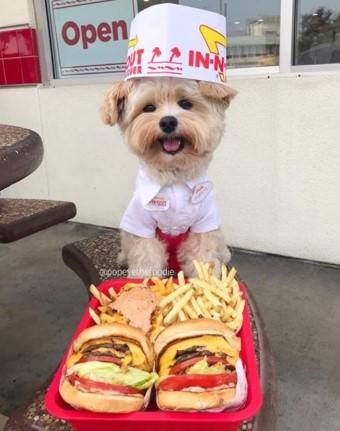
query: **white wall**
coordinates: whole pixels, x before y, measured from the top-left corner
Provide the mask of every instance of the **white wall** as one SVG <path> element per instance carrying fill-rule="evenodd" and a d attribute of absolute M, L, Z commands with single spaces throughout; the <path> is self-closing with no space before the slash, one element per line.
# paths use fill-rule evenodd
<path fill-rule="evenodd" d="M 309 77 L 238 81 L 232 83 L 240 92 L 228 115 L 228 128 L 225 139 L 220 148 L 211 170 L 221 200 L 226 230 L 231 244 L 245 248 L 336 263 L 340 263 L 340 119 L 339 115 L 340 101 L 340 74 L 324 75 Z"/>
<path fill-rule="evenodd" d="M 32 23 L 32 19 L 30 5 L 29 0 L 0 0 L 0 28 L 3 27 L 19 25 L 25 24 Z"/>
<path fill-rule="evenodd" d="M 340 72 L 327 73 L 321 72 L 313 75 L 297 76 L 277 76 L 270 79 L 235 79 L 229 82 L 240 92 L 227 113 L 227 131 L 210 168 L 210 175 L 214 183 L 224 223 L 224 227 L 229 244 L 244 248 L 340 264 Z M 44 163 L 33 175 L 3 191 L 2 196 L 21 197 L 36 197 L 74 201 L 78 208 L 77 221 L 116 227 L 131 195 L 137 163 L 124 146 L 118 130 L 101 124 L 99 110 L 107 84 L 48 87 L 0 88 L 0 122 L 31 128 L 39 132 L 44 139 L 45 153 Z"/>

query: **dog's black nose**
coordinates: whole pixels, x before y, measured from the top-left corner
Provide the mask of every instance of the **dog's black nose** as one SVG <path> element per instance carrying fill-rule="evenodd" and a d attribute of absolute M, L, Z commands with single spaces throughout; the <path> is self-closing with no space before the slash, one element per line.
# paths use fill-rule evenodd
<path fill-rule="evenodd" d="M 162 118 L 161 119 L 159 123 L 161 130 L 166 133 L 170 133 L 174 131 L 176 128 L 178 124 L 178 123 L 177 119 L 173 116 L 166 116 Z"/>

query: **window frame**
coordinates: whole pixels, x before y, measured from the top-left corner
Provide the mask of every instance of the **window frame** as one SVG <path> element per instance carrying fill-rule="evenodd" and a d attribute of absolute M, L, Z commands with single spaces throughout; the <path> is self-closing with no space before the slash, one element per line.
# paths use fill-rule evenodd
<path fill-rule="evenodd" d="M 291 72 L 303 72 L 310 73 L 328 71 L 330 72 L 335 71 L 340 71 L 340 63 L 327 63 L 323 64 L 305 65 L 293 65 L 294 60 L 293 56 L 294 52 L 293 42 L 297 35 L 296 32 L 296 26 L 294 26 L 294 20 L 297 15 L 297 2 L 300 0 L 293 0 L 293 30 L 292 28 L 293 39 L 291 45 Z M 280 0 L 283 1 L 285 0 Z"/>
<path fill-rule="evenodd" d="M 293 65 L 293 45 L 296 34 L 295 28 L 296 6 L 298 0 L 281 0 L 280 9 L 280 43 L 279 66 L 233 68 L 228 70 L 228 78 L 237 79 L 279 77 L 287 75 L 316 74 L 314 73 L 340 71 L 340 63 L 311 65 Z M 31 16 L 34 16 L 34 20 L 36 25 L 42 81 L 43 86 L 53 87 L 75 85 L 103 84 L 118 80 L 123 79 L 124 75 L 120 73 L 103 75 L 99 74 L 89 76 L 73 78 L 55 78 L 52 57 L 52 47 L 48 25 L 48 19 L 45 0 L 30 0 L 29 4 Z M 135 6 L 135 10 L 137 10 L 137 0 L 134 0 Z"/>

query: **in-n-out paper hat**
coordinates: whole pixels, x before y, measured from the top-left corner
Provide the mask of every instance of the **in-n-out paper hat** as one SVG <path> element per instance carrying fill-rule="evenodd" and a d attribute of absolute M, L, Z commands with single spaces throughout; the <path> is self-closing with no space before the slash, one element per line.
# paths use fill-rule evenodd
<path fill-rule="evenodd" d="M 125 79 L 141 77 L 170 76 L 221 83 L 225 83 L 226 53 L 227 38 L 225 34 L 226 28 L 226 21 L 224 16 L 219 14 L 200 9 L 172 4 L 160 4 L 148 8 L 137 14 L 131 24 Z"/>

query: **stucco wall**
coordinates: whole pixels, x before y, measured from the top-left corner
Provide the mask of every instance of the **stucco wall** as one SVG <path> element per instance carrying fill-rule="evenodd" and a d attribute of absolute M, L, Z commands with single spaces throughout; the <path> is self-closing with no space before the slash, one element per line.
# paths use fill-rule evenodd
<path fill-rule="evenodd" d="M 31 12 L 31 3 L 27 0 L 1 0 L 0 5 L 0 28 L 10 26 L 21 24 L 25 24 L 32 23 L 33 18 Z"/>
<path fill-rule="evenodd" d="M 322 72 L 312 75 L 290 75 L 259 79 L 233 79 L 229 83 L 240 92 L 227 113 L 227 131 L 210 167 L 210 177 L 214 182 L 228 242 L 233 246 L 335 263 L 340 263 L 340 72 Z M 4 191 L 1 196 L 50 198 L 74 201 L 78 208 L 78 221 L 115 227 L 131 195 L 137 163 L 124 146 L 118 129 L 101 125 L 99 110 L 107 84 L 61 86 L 54 88 L 0 88 L 0 122 L 32 128 L 43 136 L 46 156 L 40 168 L 28 178 Z"/>

